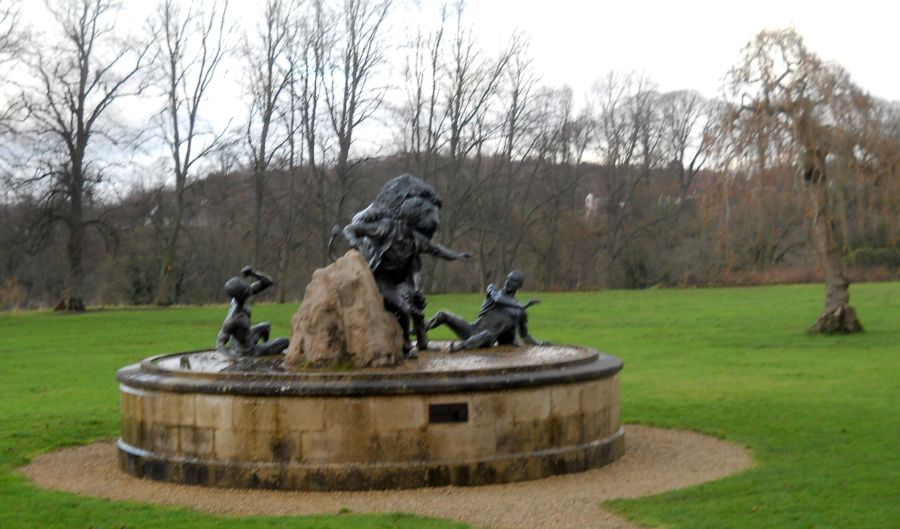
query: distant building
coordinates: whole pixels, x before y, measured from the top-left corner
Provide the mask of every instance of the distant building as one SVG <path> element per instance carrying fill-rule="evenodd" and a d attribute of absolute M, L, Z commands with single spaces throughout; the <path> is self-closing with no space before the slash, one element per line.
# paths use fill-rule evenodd
<path fill-rule="evenodd" d="M 600 204 L 598 200 L 593 193 L 588 193 L 585 197 L 584 202 L 585 214 L 585 218 L 594 218 L 596 215 Z"/>

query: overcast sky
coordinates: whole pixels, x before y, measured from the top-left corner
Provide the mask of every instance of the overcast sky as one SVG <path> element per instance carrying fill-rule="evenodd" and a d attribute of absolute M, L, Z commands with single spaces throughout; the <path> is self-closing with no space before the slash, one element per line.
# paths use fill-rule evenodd
<path fill-rule="evenodd" d="M 718 97 L 723 76 L 739 60 L 741 49 L 761 30 L 794 26 L 814 52 L 824 59 L 844 66 L 857 84 L 879 98 L 900 101 L 900 7 L 896 2 L 867 0 L 823 1 L 791 0 L 755 0 L 748 2 L 701 0 L 469 0 L 466 16 L 482 46 L 490 52 L 500 51 L 515 31 L 528 35 L 535 68 L 548 86 L 571 85 L 577 100 L 583 100 L 592 83 L 610 71 L 639 72 L 654 82 L 661 91 L 693 89 L 708 97 Z M 246 117 L 240 61 L 231 61 L 213 87 L 215 91 L 200 111 L 215 125 L 236 124 Z M 442 1 L 438 0 L 396 0 L 388 40 L 397 45 L 427 21 L 419 13 L 427 13 L 433 23 Z M 132 33 L 146 27 L 147 16 L 157 3 L 153 0 L 125 0 L 116 26 Z M 251 31 L 258 22 L 264 0 L 230 0 L 229 12 L 238 25 L 237 32 Z M 37 27 L 48 23 L 42 1 L 21 2 L 26 20 Z M 394 64 L 388 83 L 401 85 L 402 51 L 393 50 Z M 356 147 L 366 149 L 365 139 Z"/>
<path fill-rule="evenodd" d="M 657 82 L 662 90 L 693 88 L 708 96 L 717 96 L 722 77 L 738 59 L 743 46 L 760 30 L 793 26 L 804 36 L 810 48 L 824 58 L 845 66 L 857 83 L 877 97 L 900 101 L 900 26 L 900 4 L 889 0 L 756 0 L 741 2 L 723 0 L 469 0 L 467 9 L 468 17 L 485 48 L 498 50 L 515 30 L 529 35 L 536 67 L 549 84 L 570 84 L 577 92 L 589 88 L 592 82 L 610 70 L 642 72 Z M 395 27 L 414 28 L 416 21 L 409 6 L 420 2 L 424 11 L 437 12 L 441 0 L 393 0 L 401 9 L 395 11 Z M 263 0 L 231 0 L 229 9 L 242 28 L 251 29 Z M 120 18 L 128 25 L 142 25 L 154 0 L 123 0 L 124 10 Z M 40 24 L 43 12 L 42 2 L 30 1 L 22 3 L 31 22 Z"/>
<path fill-rule="evenodd" d="M 487 40 L 494 34 L 501 36 L 518 27 L 530 35 L 537 68 L 552 83 L 570 83 L 577 91 L 588 88 L 599 75 L 610 70 L 633 70 L 644 73 L 657 82 L 662 90 L 693 88 L 710 97 L 718 95 L 722 77 L 738 61 L 741 50 L 760 30 L 793 26 L 804 37 L 809 47 L 823 58 L 843 65 L 861 87 L 882 98 L 900 101 L 900 7 L 893 1 L 848 0 L 840 1 L 756 0 L 741 2 L 722 0 L 631 1 L 539 0 L 482 0 L 471 4 L 471 12 L 481 24 L 480 30 Z"/>

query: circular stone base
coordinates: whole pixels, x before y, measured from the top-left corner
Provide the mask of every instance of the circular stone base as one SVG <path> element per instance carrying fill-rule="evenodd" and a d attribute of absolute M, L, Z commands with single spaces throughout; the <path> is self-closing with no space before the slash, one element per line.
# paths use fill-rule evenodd
<path fill-rule="evenodd" d="M 467 353 L 425 352 L 421 358 L 393 369 L 285 371 L 277 358 L 248 359 L 231 364 L 210 351 L 156 356 L 118 371 L 122 397 L 122 438 L 118 441 L 120 467 L 131 475 L 165 481 L 228 487 L 322 490 L 356 490 L 501 483 L 585 470 L 605 465 L 624 454 L 624 435 L 620 424 L 618 374 L 622 360 L 585 348 L 561 346 L 499 347 Z"/>

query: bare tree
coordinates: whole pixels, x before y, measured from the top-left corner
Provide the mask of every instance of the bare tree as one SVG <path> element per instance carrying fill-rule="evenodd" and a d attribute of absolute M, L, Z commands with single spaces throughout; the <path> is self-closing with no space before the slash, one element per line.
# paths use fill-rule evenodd
<path fill-rule="evenodd" d="M 863 128 L 863 140 L 856 154 L 854 172 L 860 176 L 847 182 L 851 193 L 855 195 L 855 220 L 857 236 L 865 245 L 889 247 L 900 245 L 900 215 L 895 214 L 900 210 L 900 178 L 897 173 L 900 169 L 900 102 L 876 101 L 868 121 Z"/>
<path fill-rule="evenodd" d="M 166 106 L 160 115 L 164 139 L 172 158 L 175 184 L 174 195 L 175 204 L 174 215 L 166 238 L 164 259 L 154 302 L 158 305 L 168 305 L 175 302 L 175 275 L 178 247 L 186 209 L 186 193 L 197 164 L 218 147 L 224 132 L 214 133 L 204 128 L 199 114 L 200 106 L 207 96 L 217 69 L 228 49 L 226 38 L 229 29 L 226 25 L 227 1 L 220 7 L 214 2 L 207 11 L 192 4 L 183 14 L 175 0 L 165 0 L 158 7 L 157 16 L 160 80 L 166 91 Z"/>
<path fill-rule="evenodd" d="M 392 0 L 345 0 L 342 8 L 338 13 L 337 31 L 322 94 L 327 108 L 329 122 L 337 144 L 334 170 L 336 178 L 335 218 L 343 220 L 349 196 L 356 180 L 355 165 L 351 160 L 351 151 L 357 129 L 377 111 L 382 104 L 387 85 L 375 86 L 379 69 L 385 65 L 387 44 L 383 37 L 383 29 Z"/>
<path fill-rule="evenodd" d="M 759 123 L 763 127 L 758 134 L 747 135 L 732 127 L 728 104 L 723 102 L 714 111 L 714 116 L 726 116 L 725 120 L 714 119 L 712 149 L 716 174 L 702 191 L 701 210 L 704 219 L 715 227 L 712 232 L 717 260 L 716 273 L 727 277 L 749 271 L 760 271 L 786 263 L 791 255 L 807 249 L 809 237 L 806 233 L 804 204 L 800 198 L 803 192 L 801 180 L 793 178 L 792 149 L 790 139 L 783 132 Z"/>
<path fill-rule="evenodd" d="M 22 48 L 22 44 L 26 36 L 22 29 L 18 4 L 3 0 L 0 4 L 0 67 L 6 67 L 13 61 Z M 5 100 L 0 113 L 0 134 L 11 132 L 12 122 L 20 107 L 11 100 L 8 104 Z M 9 87 L 12 83 L 6 82 L 2 89 Z"/>
<path fill-rule="evenodd" d="M 646 286 L 657 280 L 652 271 L 655 253 L 651 248 L 661 240 L 656 235 L 672 226 L 691 202 L 691 187 L 697 175 L 707 162 L 713 133 L 710 107 L 699 95 L 689 92 L 658 93 L 646 78 L 630 74 L 622 76 L 611 72 L 602 83 L 596 83 L 594 93 L 598 131 L 595 144 L 601 163 L 597 194 L 600 199 L 602 212 L 594 226 L 599 242 L 597 249 L 604 257 L 608 285 L 633 287 Z"/>
<path fill-rule="evenodd" d="M 6 62 L 12 58 L 12 54 L 20 49 L 21 40 L 23 36 L 20 25 L 21 23 L 19 5 L 8 0 L 0 1 L 0 61 Z"/>
<path fill-rule="evenodd" d="M 89 215 L 85 208 L 94 188 L 106 175 L 101 159 L 88 148 L 99 140 L 115 146 L 120 144 L 121 136 L 113 131 L 113 125 L 107 118 L 112 105 L 123 96 L 140 92 L 146 85 L 137 78 L 145 65 L 149 46 L 138 47 L 117 41 L 112 22 L 114 5 L 105 0 L 81 0 L 55 3 L 47 5 L 61 35 L 59 42 L 38 48 L 30 65 L 37 79 L 37 85 L 23 94 L 23 104 L 29 113 L 30 133 L 38 152 L 39 167 L 34 176 L 25 182 L 39 190 L 43 214 L 40 226 L 48 227 L 62 221 L 68 231 L 66 250 L 68 269 L 64 292 L 58 308 L 73 311 L 83 310 L 84 280 L 83 254 L 86 228 L 101 225 L 100 219 Z M 50 229 L 38 229 L 39 233 L 48 234 Z"/>
<path fill-rule="evenodd" d="M 431 119 L 430 143 L 441 146 L 442 162 L 435 175 L 446 203 L 453 206 L 447 210 L 439 235 L 443 243 L 453 246 L 458 238 L 470 227 L 466 221 L 477 218 L 478 205 L 477 196 L 483 192 L 488 176 L 483 163 L 489 141 L 501 130 L 502 124 L 492 120 L 491 112 L 496 104 L 503 78 L 516 44 L 515 40 L 495 57 L 489 56 L 480 46 L 466 22 L 464 1 L 455 5 L 453 37 L 449 40 L 443 65 L 447 76 L 441 81 L 438 102 L 441 115 L 440 119 Z M 446 261 L 432 262 L 432 282 L 435 287 L 442 281 Z"/>
<path fill-rule="evenodd" d="M 363 159 L 354 159 L 354 146 L 360 126 L 372 118 L 382 105 L 387 87 L 387 83 L 377 84 L 386 62 L 386 42 L 383 35 L 391 0 L 346 0 L 336 9 L 323 0 L 311 0 L 311 7 L 299 22 L 298 50 L 296 63 L 298 88 L 297 99 L 299 125 L 303 138 L 306 163 L 314 190 L 312 208 L 317 214 L 316 222 L 320 230 L 320 256 L 323 264 L 329 261 L 330 225 L 345 221 L 358 178 L 356 168 Z"/>
<path fill-rule="evenodd" d="M 677 91 L 662 94 L 659 102 L 661 109 L 662 143 L 663 151 L 671 162 L 669 166 L 676 170 L 676 184 L 685 192 L 689 189 L 700 171 L 706 166 L 719 131 L 715 128 L 716 120 L 712 118 L 716 113 L 715 104 L 704 99 L 699 93 L 691 91 Z"/>
<path fill-rule="evenodd" d="M 575 109 L 571 88 L 566 87 L 546 92 L 542 99 L 542 108 L 539 120 L 542 125 L 538 130 L 538 152 L 543 163 L 538 167 L 535 196 L 530 199 L 544 202 L 534 210 L 536 228 L 531 235 L 534 241 L 527 241 L 537 258 L 540 288 L 558 288 L 558 279 L 568 273 L 562 268 L 565 261 L 571 267 L 576 259 L 566 254 L 575 250 L 572 237 L 564 231 L 573 227 L 572 217 L 579 213 L 580 200 L 576 193 L 584 177 L 583 160 L 589 146 L 596 141 L 596 123 L 589 106 L 580 110 Z M 562 248 L 565 242 L 571 243 L 567 249 Z"/>
<path fill-rule="evenodd" d="M 287 142 L 287 134 L 277 134 L 279 109 L 291 76 L 288 52 L 293 45 L 294 27 L 288 17 L 296 5 L 290 0 L 267 0 L 263 13 L 263 20 L 255 35 L 247 40 L 245 51 L 249 76 L 249 89 L 251 97 L 250 114 L 246 128 L 246 141 L 250 152 L 254 187 L 254 235 L 252 261 L 258 265 L 261 258 L 260 246 L 264 236 L 264 216 L 267 172 L 276 157 Z"/>
<path fill-rule="evenodd" d="M 830 185 L 842 175 L 835 161 L 855 159 L 858 149 L 863 149 L 861 127 L 866 121 L 872 105 L 870 98 L 851 82 L 846 72 L 837 65 L 826 63 L 805 47 L 801 37 L 794 30 L 762 31 L 745 49 L 741 60 L 729 74 L 729 90 L 734 106 L 728 114 L 729 122 L 736 132 L 736 147 L 752 151 L 759 144 L 754 140 L 759 134 L 784 138 L 785 149 L 775 153 L 792 164 L 805 186 L 810 203 L 813 237 L 826 277 L 825 310 L 810 331 L 820 333 L 850 333 L 862 331 L 862 327 L 849 301 L 849 283 L 844 270 L 842 241 L 837 230 L 839 220 Z"/>
<path fill-rule="evenodd" d="M 298 53 L 301 47 L 292 47 L 289 51 L 290 74 L 288 88 L 289 99 L 281 118 L 284 122 L 287 133 L 287 173 L 288 185 L 287 192 L 283 193 L 281 210 L 283 219 L 279 249 L 278 279 L 276 294 L 276 303 L 285 303 L 292 255 L 300 242 L 296 237 L 298 220 L 302 219 L 300 201 L 300 174 L 303 169 L 304 153 L 302 138 L 302 127 L 300 123 L 300 95 L 298 90 L 302 83 L 297 82 L 297 77 L 305 72 L 300 66 L 302 59 Z"/>
<path fill-rule="evenodd" d="M 623 285 L 620 271 L 627 277 L 632 274 L 629 270 L 629 264 L 619 265 L 634 241 L 653 225 L 639 219 L 643 215 L 649 195 L 649 180 L 662 159 L 662 130 L 659 124 L 659 96 L 648 79 L 631 74 L 621 75 L 610 73 L 604 81 L 595 85 L 598 130 L 597 147 L 602 162 L 601 193 L 603 200 L 603 214 L 598 228 L 606 258 L 607 283 L 613 285 Z"/>
<path fill-rule="evenodd" d="M 319 258 L 323 266 L 329 262 L 329 247 L 330 234 L 327 228 L 337 220 L 331 213 L 331 188 L 327 175 L 327 136 L 321 133 L 322 110 L 320 106 L 328 61 L 333 44 L 333 18 L 322 0 L 311 0 L 312 4 L 307 15 L 297 20 L 298 36 L 295 49 L 291 56 L 297 93 L 292 102 L 297 105 L 298 131 L 302 138 L 302 150 L 306 155 L 306 162 L 314 189 L 314 200 L 309 209 L 317 214 L 314 220 L 319 229 Z"/>
<path fill-rule="evenodd" d="M 443 53 L 443 43 L 448 15 L 447 5 L 444 5 L 440 12 L 439 26 L 431 32 L 423 33 L 420 28 L 413 40 L 404 70 L 406 100 L 398 110 L 400 121 L 399 143 L 401 151 L 411 156 L 415 173 L 427 180 L 433 178 L 438 168 L 439 151 L 442 146 L 445 115 L 439 107 L 441 85 L 446 75 Z"/>
<path fill-rule="evenodd" d="M 521 245 L 530 227 L 537 219 L 537 210 L 547 203 L 532 200 L 530 194 L 534 188 L 539 171 L 543 170 L 550 142 L 544 142 L 541 131 L 552 120 L 547 110 L 552 91 L 539 89 L 528 48 L 528 42 L 520 35 L 515 35 L 510 46 L 510 59 L 503 77 L 498 102 L 501 106 L 500 121 L 496 148 L 488 172 L 488 184 L 480 195 L 479 210 L 483 215 L 476 219 L 479 243 L 478 250 L 482 281 L 486 284 L 515 266 Z M 497 218 L 497 212 L 502 212 L 501 218 Z"/>
<path fill-rule="evenodd" d="M 502 77 L 513 54 L 513 45 L 505 50 L 496 58 L 486 57 L 464 20 L 464 4 L 460 3 L 457 8 L 455 37 L 451 43 L 450 58 L 447 64 L 449 71 L 449 78 L 444 96 L 446 100 L 447 144 L 450 167 L 451 179 L 455 179 L 461 170 L 466 158 L 484 145 L 488 138 L 478 132 L 478 121 L 486 115 L 488 106 L 498 93 Z"/>

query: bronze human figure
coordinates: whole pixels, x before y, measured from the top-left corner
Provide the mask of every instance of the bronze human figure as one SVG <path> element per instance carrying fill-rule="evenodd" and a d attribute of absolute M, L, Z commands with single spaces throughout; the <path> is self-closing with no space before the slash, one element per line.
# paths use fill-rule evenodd
<path fill-rule="evenodd" d="M 351 223 L 342 230 L 350 246 L 359 250 L 367 260 L 384 299 L 386 309 L 394 313 L 404 333 L 404 353 L 408 358 L 417 356 L 410 341 L 409 330 L 411 321 L 416 334 L 418 351 L 425 350 L 428 346 L 424 317 L 426 299 L 421 287 L 421 254 L 429 254 L 448 260 L 471 258 L 471 253 L 454 251 L 431 240 L 440 222 L 441 201 L 436 191 L 428 184 L 409 173 L 394 178 L 385 184 L 371 204 L 354 216 Z"/>
<path fill-rule="evenodd" d="M 494 344 L 507 345 L 516 343 L 516 333 L 518 332 L 525 344 L 534 345 L 547 345 L 547 342 L 539 342 L 530 335 L 527 326 L 527 309 L 541 301 L 533 299 L 523 305 L 515 298 L 515 294 L 524 284 L 523 274 L 514 270 L 507 277 L 501 290 L 492 283 L 487 288 L 487 294 L 476 321 L 470 324 L 460 317 L 450 312 L 440 311 L 428 322 L 426 329 L 430 330 L 441 325 L 447 325 L 464 341 L 451 344 L 450 352 L 493 346 Z"/>
<path fill-rule="evenodd" d="M 252 308 L 249 302 L 249 298 L 274 284 L 271 278 L 264 274 L 254 271 L 249 265 L 242 269 L 240 277 L 233 277 L 225 283 L 224 290 L 231 299 L 231 304 L 216 343 L 216 351 L 229 359 L 270 355 L 282 353 L 288 347 L 289 339 L 281 338 L 269 342 L 270 330 L 270 322 L 265 322 L 251 326 L 251 316 Z M 247 281 L 254 278 L 253 282 Z"/>

